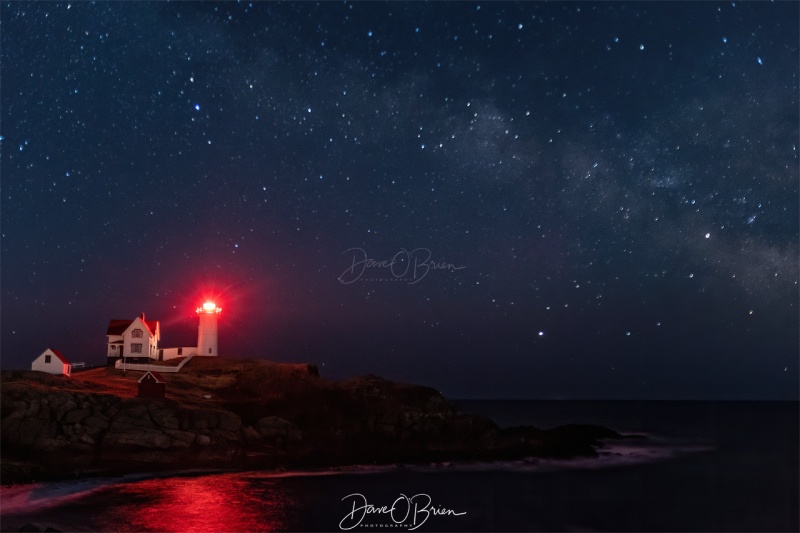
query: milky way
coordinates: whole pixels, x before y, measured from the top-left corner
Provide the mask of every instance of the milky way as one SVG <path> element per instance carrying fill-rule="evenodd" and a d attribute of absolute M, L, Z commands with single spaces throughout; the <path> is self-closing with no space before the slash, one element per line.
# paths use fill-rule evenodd
<path fill-rule="evenodd" d="M 2 368 L 24 368 L 48 346 L 76 361 L 103 363 L 107 320 L 146 314 L 161 321 L 164 346 L 191 345 L 196 333 L 195 306 L 209 293 L 223 306 L 219 351 L 226 356 L 315 362 L 325 377 L 340 378 L 368 372 L 436 387 L 451 396 L 538 398 L 797 398 L 798 382 L 798 4 L 794 3 L 228 3 L 2 3 L 2 126 Z"/>

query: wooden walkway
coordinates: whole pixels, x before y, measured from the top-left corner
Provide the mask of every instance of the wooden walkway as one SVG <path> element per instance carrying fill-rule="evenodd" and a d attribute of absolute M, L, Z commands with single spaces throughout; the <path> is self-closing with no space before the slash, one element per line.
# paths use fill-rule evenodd
<path fill-rule="evenodd" d="M 190 355 L 183 360 L 178 366 L 166 366 L 146 364 L 125 364 L 120 360 L 116 361 L 115 366 L 116 369 L 127 370 L 154 371 L 161 373 L 178 373 L 186 363 L 194 357 L 194 355 Z"/>

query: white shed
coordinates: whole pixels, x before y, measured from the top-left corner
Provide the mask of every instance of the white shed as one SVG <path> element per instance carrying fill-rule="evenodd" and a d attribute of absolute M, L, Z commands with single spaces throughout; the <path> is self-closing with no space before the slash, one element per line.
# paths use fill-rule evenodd
<path fill-rule="evenodd" d="M 57 350 L 47 349 L 32 362 L 31 369 L 34 371 L 39 371 L 57 375 L 62 375 L 71 376 L 71 365 L 63 355 Z"/>

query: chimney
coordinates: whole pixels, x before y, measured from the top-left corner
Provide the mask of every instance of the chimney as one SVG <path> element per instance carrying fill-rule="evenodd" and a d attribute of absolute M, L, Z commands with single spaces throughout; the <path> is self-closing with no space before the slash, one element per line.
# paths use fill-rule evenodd
<path fill-rule="evenodd" d="M 145 321 L 145 314 L 146 313 L 142 312 L 140 317 L 143 322 Z"/>

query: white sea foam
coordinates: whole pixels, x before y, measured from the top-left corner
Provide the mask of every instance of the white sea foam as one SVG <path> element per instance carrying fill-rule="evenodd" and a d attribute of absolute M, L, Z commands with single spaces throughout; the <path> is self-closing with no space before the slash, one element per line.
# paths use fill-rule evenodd
<path fill-rule="evenodd" d="M 116 485 L 141 481 L 158 477 L 172 477 L 192 475 L 211 475 L 221 472 L 220 470 L 184 470 L 162 473 L 142 473 L 128 474 L 118 477 L 85 478 L 41 483 L 23 484 L 4 487 L 0 487 L 0 500 L 2 504 L 0 511 L 3 515 L 36 511 L 56 507 L 71 501 L 76 501 L 87 495 Z"/>
<path fill-rule="evenodd" d="M 541 472 L 568 469 L 596 469 L 626 466 L 664 460 L 692 453 L 711 451 L 714 447 L 704 443 L 694 443 L 648 436 L 648 438 L 624 440 L 606 440 L 598 450 L 598 457 L 580 457 L 568 459 L 562 459 L 531 457 L 520 460 L 477 462 L 462 463 L 458 462 L 449 462 L 431 463 L 427 465 L 409 465 L 408 469 L 414 471 L 438 471 L 442 470 L 483 472 L 491 471 Z"/>
<path fill-rule="evenodd" d="M 108 486 L 119 483 L 120 479 L 83 479 L 67 481 L 27 484 L 0 488 L 0 500 L 2 500 L 2 514 L 28 513 L 58 506 L 70 501 L 77 500 L 89 494 L 103 489 Z"/>
<path fill-rule="evenodd" d="M 251 472 L 247 475 L 256 478 L 276 478 L 322 476 L 379 474 L 406 471 L 417 472 L 430 472 L 451 471 L 474 472 L 501 471 L 540 472 L 567 469 L 594 469 L 626 466 L 665 460 L 692 453 L 711 451 L 714 447 L 705 443 L 692 443 L 681 440 L 664 438 L 654 435 L 636 434 L 644 438 L 633 438 L 618 440 L 607 439 L 597 450 L 599 455 L 595 457 L 580 457 L 568 459 L 557 459 L 533 457 L 517 460 L 493 461 L 472 461 L 468 462 L 446 461 L 423 464 L 367 465 L 353 465 L 326 469 L 306 471 L 287 471 L 281 472 L 259 471 Z"/>

